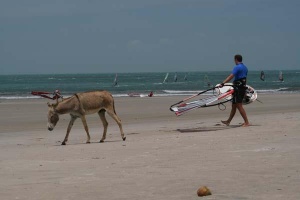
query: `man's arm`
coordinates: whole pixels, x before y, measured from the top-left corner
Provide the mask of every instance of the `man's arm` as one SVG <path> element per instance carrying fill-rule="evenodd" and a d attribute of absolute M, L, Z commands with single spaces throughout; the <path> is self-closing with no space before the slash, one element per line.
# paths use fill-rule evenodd
<path fill-rule="evenodd" d="M 226 83 L 229 82 L 233 77 L 234 79 L 234 75 L 232 74 L 231 74 L 221 83 Z"/>

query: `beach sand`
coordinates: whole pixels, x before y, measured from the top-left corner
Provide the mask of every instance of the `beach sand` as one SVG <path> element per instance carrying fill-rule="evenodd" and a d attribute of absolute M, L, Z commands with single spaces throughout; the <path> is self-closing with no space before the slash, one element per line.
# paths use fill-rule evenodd
<path fill-rule="evenodd" d="M 221 111 L 216 107 L 198 109 L 178 118 L 169 109 L 170 105 L 182 99 L 184 97 L 122 98 L 115 98 L 116 110 L 123 123 L 126 141 L 122 141 L 117 124 L 107 115 L 109 124 L 106 142 L 98 143 L 102 135 L 103 127 L 98 115 L 88 115 L 87 120 L 91 136 L 91 144 L 85 144 L 86 135 L 80 120 L 76 120 L 66 146 L 61 146 L 69 120 L 69 115 L 62 115 L 55 129 L 51 133 L 47 129 L 47 99 L 13 100 L 0 100 L 0 200 L 21 199 L 34 200 L 38 199 L 49 200 L 97 200 L 101 199 L 110 200 L 123 199 L 133 200 L 150 199 L 161 200 L 215 199 L 229 200 L 266 199 L 274 200 L 300 199 L 300 122 L 299 94 L 258 95 L 263 103 L 255 102 L 245 107 L 251 126 L 245 128 L 239 126 L 243 121 L 238 111 L 230 126 L 223 125 L 219 121 L 227 119 L 230 111 L 230 103 L 225 111 Z M 197 189 L 201 186 L 207 186 L 212 192 L 211 196 L 197 197 Z"/>

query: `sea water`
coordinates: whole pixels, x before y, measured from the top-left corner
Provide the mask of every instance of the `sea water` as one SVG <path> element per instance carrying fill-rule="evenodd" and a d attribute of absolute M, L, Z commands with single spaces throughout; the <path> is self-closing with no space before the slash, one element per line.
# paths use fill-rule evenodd
<path fill-rule="evenodd" d="M 196 94 L 213 86 L 223 81 L 230 73 L 230 71 L 220 71 L 216 72 L 169 72 L 168 81 L 163 83 L 167 72 L 141 73 L 118 73 L 117 85 L 114 86 L 115 73 L 100 74 L 53 74 L 31 75 L 0 75 L 0 99 L 15 99 L 40 98 L 40 97 L 31 95 L 31 91 L 39 91 L 54 92 L 57 88 L 64 97 L 70 96 L 75 93 L 80 92 L 98 90 L 106 90 L 112 93 L 114 97 L 128 96 L 129 93 L 149 94 L 151 90 L 157 96 L 191 95 Z M 300 93 L 300 70 L 290 70 L 282 71 L 284 80 L 283 82 L 279 81 L 279 71 L 265 71 L 265 81 L 260 80 L 260 71 L 249 71 L 247 84 L 250 85 L 260 93 Z M 177 74 L 177 81 L 175 82 L 175 74 Z"/>

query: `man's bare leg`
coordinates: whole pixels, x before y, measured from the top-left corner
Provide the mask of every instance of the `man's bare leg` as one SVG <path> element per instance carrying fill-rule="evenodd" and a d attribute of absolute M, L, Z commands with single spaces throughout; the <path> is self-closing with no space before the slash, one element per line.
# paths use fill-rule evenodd
<path fill-rule="evenodd" d="M 243 107 L 242 103 L 237 103 L 237 108 L 239 111 L 244 120 L 244 123 L 241 125 L 244 127 L 246 127 L 250 125 L 249 121 L 248 120 L 247 115 Z"/>
<path fill-rule="evenodd" d="M 230 123 L 234 116 L 236 112 L 237 106 L 237 104 L 232 104 L 232 107 L 229 118 L 227 119 L 229 120 L 224 121 L 220 121 L 227 126 L 229 126 Z"/>

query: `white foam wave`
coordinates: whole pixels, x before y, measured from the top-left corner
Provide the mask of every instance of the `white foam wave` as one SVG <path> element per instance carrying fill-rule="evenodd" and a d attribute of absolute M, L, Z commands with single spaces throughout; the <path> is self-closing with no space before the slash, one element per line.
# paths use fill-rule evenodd
<path fill-rule="evenodd" d="M 276 93 L 285 91 L 290 88 L 280 88 L 278 89 L 267 89 L 255 90 L 259 93 Z"/>
<path fill-rule="evenodd" d="M 197 94 L 198 93 L 202 91 L 185 91 L 181 90 L 183 91 L 179 90 L 163 90 L 163 92 L 168 93 L 174 94 L 183 93 L 193 93 Z"/>
<path fill-rule="evenodd" d="M 38 99 L 43 97 L 33 96 L 0 96 L 0 99 L 4 100 L 8 100 L 21 99 Z"/>

